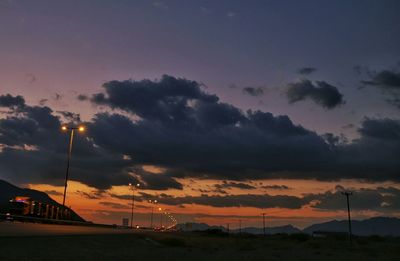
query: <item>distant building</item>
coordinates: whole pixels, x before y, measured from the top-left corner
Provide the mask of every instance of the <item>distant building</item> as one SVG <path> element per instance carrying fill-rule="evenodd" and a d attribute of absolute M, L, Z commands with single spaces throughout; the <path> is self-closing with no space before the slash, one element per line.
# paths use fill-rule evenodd
<path fill-rule="evenodd" d="M 122 226 L 128 227 L 129 225 L 129 218 L 123 218 L 122 221 Z"/>

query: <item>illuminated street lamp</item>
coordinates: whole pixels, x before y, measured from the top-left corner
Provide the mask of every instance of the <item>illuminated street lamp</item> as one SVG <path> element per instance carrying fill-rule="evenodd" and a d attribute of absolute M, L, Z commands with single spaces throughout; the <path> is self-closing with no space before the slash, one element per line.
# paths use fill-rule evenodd
<path fill-rule="evenodd" d="M 152 206 L 151 211 L 151 217 L 150 228 L 153 228 L 153 220 L 154 206 Z M 159 202 L 156 200 L 149 200 L 148 202 L 155 205 L 156 204 Z"/>
<path fill-rule="evenodd" d="M 130 225 L 132 230 L 133 226 L 133 219 L 134 203 L 134 195 L 135 189 L 139 188 L 140 186 L 140 185 L 138 182 L 134 187 L 132 183 L 129 183 L 129 186 L 132 190 L 132 200 L 131 215 L 131 221 Z"/>
<path fill-rule="evenodd" d="M 83 126 L 75 127 L 71 127 L 63 125 L 61 129 L 64 131 L 69 131 L 70 133 L 69 145 L 68 150 L 68 155 L 66 172 L 65 181 L 64 191 L 63 198 L 63 208 L 65 205 L 66 193 L 68 180 L 69 170 L 70 163 L 72 151 L 72 147 L 74 134 L 74 131 L 77 130 L 80 132 L 84 132 L 85 131 L 85 127 Z"/>
<path fill-rule="evenodd" d="M 158 209 L 160 212 L 160 230 L 162 230 L 162 226 L 163 214 L 162 209 L 160 206 Z"/>

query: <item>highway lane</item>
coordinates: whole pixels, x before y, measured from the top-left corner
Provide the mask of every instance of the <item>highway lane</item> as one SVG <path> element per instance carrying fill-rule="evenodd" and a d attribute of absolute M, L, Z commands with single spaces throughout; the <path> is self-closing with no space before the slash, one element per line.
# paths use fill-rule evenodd
<path fill-rule="evenodd" d="M 98 227 L 82 226 L 68 225 L 46 224 L 35 223 L 5 222 L 0 222 L 0 237 L 21 236 L 49 236 L 72 235 L 79 235 L 102 234 L 125 234 L 136 233 L 141 232 L 138 230 L 125 229 L 117 228 Z"/>

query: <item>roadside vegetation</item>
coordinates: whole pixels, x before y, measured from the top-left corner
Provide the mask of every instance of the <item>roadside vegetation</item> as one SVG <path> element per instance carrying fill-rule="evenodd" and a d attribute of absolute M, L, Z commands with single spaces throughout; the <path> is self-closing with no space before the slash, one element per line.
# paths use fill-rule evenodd
<path fill-rule="evenodd" d="M 237 235 L 228 235 L 224 233 L 213 232 L 169 233 L 152 233 L 146 232 L 135 234 L 103 235 L 72 236 L 10 237 L 0 238 L 0 260 L 139 260 L 220 260 L 314 260 L 400 260 L 400 238 L 374 236 L 370 237 L 354 238 L 352 245 L 343 237 L 314 238 L 306 234 L 283 235 L 276 235 L 264 237 L 247 234 Z"/>

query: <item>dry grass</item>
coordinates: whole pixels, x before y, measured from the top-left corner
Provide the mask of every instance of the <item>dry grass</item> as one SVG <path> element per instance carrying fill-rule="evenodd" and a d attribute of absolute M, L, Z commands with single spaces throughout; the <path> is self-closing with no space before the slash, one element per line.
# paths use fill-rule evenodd
<path fill-rule="evenodd" d="M 106 235 L 35 237 L 22 237 L 0 238 L 0 260 L 135 260 L 216 260 L 220 261 L 227 260 L 231 261 L 236 260 L 353 260 L 400 260 L 400 238 L 382 238 L 376 237 L 356 239 L 352 245 L 341 239 L 330 238 L 318 239 L 303 235 L 279 235 L 267 237 L 243 236 L 210 235 L 206 233 L 142 233 L 140 234 Z"/>

